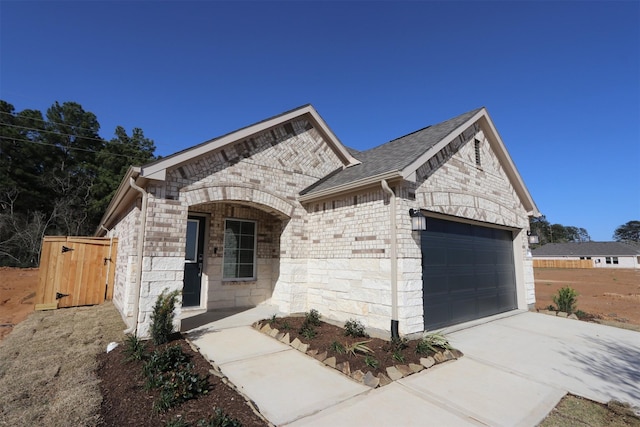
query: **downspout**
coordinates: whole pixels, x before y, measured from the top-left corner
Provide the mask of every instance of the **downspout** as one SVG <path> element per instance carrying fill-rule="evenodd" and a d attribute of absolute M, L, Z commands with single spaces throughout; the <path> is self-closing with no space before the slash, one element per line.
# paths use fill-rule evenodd
<path fill-rule="evenodd" d="M 108 259 L 105 259 L 105 263 L 108 262 L 107 267 L 105 283 L 105 290 L 104 299 L 106 300 L 108 292 L 109 279 L 110 275 L 110 269 L 112 262 L 113 235 L 110 235 L 110 243 L 109 250 Z M 110 232 L 103 224 L 102 224 L 101 223 L 100 228 L 105 231 L 108 236 Z"/>
<path fill-rule="evenodd" d="M 385 192 L 390 195 L 390 247 L 391 269 L 391 304 L 392 308 L 391 325 L 391 339 L 399 339 L 399 334 L 398 330 L 399 324 L 398 317 L 397 278 L 397 233 L 396 210 L 396 198 L 394 193 L 389 186 L 386 180 L 382 179 L 381 182 L 382 187 Z"/>
<path fill-rule="evenodd" d="M 140 226 L 138 235 L 137 258 L 136 280 L 134 286 L 134 319 L 134 324 L 124 331 L 125 334 L 137 334 L 140 297 L 140 293 L 142 272 L 143 262 L 144 244 L 148 198 L 148 194 L 145 190 L 138 186 L 137 186 L 133 177 L 130 177 L 129 184 L 133 189 L 139 192 L 142 196 Z"/>

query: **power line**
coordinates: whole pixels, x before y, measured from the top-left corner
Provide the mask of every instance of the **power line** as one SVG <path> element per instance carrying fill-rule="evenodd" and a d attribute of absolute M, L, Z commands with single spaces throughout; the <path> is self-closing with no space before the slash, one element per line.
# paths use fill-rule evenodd
<path fill-rule="evenodd" d="M 57 148 L 64 148 L 68 150 L 72 150 L 88 152 L 93 153 L 101 153 L 107 155 L 121 157 L 125 157 L 130 158 L 130 155 L 126 155 L 108 152 L 103 152 L 95 150 L 88 149 L 77 147 L 71 147 L 63 145 L 47 143 L 39 141 L 34 141 L 26 139 L 8 137 L 0 135 L 0 139 L 25 142 L 42 145 L 49 146 Z"/>
<path fill-rule="evenodd" d="M 73 126 L 66 123 L 42 119 L 38 118 L 26 117 L 22 117 L 12 113 L 1 111 L 0 110 L 0 114 L 2 114 L 10 116 L 17 119 L 24 119 L 37 121 L 42 122 L 46 124 L 54 124 L 66 126 Z M 94 132 L 96 131 L 93 129 L 85 128 L 74 126 L 76 129 L 89 131 Z M 31 110 L 33 111 L 37 111 L 41 113 L 39 110 Z M 89 113 L 92 114 L 94 113 Z"/>
<path fill-rule="evenodd" d="M 0 110 L 0 114 L 7 115 L 17 119 L 23 119 L 36 121 L 41 122 L 47 124 L 54 124 L 64 126 L 68 126 L 73 127 L 78 130 L 83 130 L 93 132 L 97 132 L 93 129 L 85 128 L 67 124 L 67 123 L 52 121 L 38 118 L 26 117 L 21 117 L 15 114 L 7 112 L 1 111 Z M 30 128 L 25 128 L 36 131 L 45 131 L 44 129 Z M 0 125 L 16 126 L 18 125 L 12 125 L 8 123 L 0 123 Z M 135 127 L 131 129 L 142 129 L 138 127 Z M 86 137 L 84 138 L 91 139 L 90 137 Z M 41 112 L 38 110 L 31 110 L 36 111 Z M 123 127 L 119 125 L 118 125 L 118 127 Z M 125 130 L 126 133 L 126 130 L 123 126 Z"/>
<path fill-rule="evenodd" d="M 64 133 L 50 130 L 33 128 L 18 125 L 8 124 L 1 124 L 4 126 L 10 127 L 27 130 L 32 130 L 32 131 L 48 133 L 55 135 L 64 136 L 68 136 L 74 138 L 80 138 L 88 140 L 96 141 L 104 143 L 108 141 L 101 138 L 97 138 Z"/>

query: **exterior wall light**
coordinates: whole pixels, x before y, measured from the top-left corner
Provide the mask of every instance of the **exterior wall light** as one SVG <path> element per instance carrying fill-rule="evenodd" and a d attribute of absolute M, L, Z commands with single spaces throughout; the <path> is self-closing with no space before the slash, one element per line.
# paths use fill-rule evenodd
<path fill-rule="evenodd" d="M 420 211 L 421 210 L 410 209 L 409 214 L 411 218 L 411 227 L 412 231 L 422 231 L 426 230 L 427 223 L 426 218 Z"/>
<path fill-rule="evenodd" d="M 532 231 L 527 231 L 527 233 L 529 244 L 538 244 L 539 242 L 539 237 L 537 234 L 530 232 Z"/>

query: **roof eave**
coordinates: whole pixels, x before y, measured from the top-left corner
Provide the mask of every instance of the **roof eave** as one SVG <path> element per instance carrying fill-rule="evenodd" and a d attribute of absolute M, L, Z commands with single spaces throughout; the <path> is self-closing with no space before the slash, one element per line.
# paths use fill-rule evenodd
<path fill-rule="evenodd" d="M 346 193 L 355 191 L 362 188 L 371 186 L 378 183 L 383 180 L 388 180 L 402 179 L 403 177 L 400 171 L 390 171 L 386 172 L 359 180 L 326 189 L 298 196 L 298 202 L 303 203 L 310 202 L 316 200 L 324 199 Z"/>
<path fill-rule="evenodd" d="M 101 227 L 109 228 L 111 221 L 126 205 L 121 202 L 125 200 L 132 190 L 132 189 L 129 183 L 130 178 L 139 179 L 141 168 L 139 167 L 130 166 L 121 181 L 119 186 L 111 200 L 94 234 L 96 236 L 101 236 L 105 234 L 105 231 Z"/>
<path fill-rule="evenodd" d="M 196 146 L 142 167 L 141 175 L 149 179 L 162 181 L 166 179 L 166 170 L 173 167 L 180 165 L 237 141 L 251 137 L 251 136 L 300 117 L 307 116 L 314 127 L 331 146 L 345 168 L 361 163 L 360 161 L 351 155 L 347 149 L 332 131 L 313 106 L 307 105 L 272 118 L 249 126 Z"/>
<path fill-rule="evenodd" d="M 416 172 L 419 167 L 425 163 L 466 129 L 477 121 L 479 121 L 481 127 L 485 130 L 485 134 L 489 139 L 500 162 L 503 166 L 529 217 L 530 216 L 537 217 L 542 216 L 520 175 L 507 150 L 485 107 L 483 107 L 474 115 L 462 124 L 454 131 L 450 133 L 444 138 L 424 153 L 402 170 L 402 175 L 406 180 L 416 181 Z"/>

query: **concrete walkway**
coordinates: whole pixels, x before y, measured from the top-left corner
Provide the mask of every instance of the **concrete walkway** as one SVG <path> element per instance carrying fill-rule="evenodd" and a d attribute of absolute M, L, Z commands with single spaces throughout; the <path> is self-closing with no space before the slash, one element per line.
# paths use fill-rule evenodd
<path fill-rule="evenodd" d="M 256 403 L 263 415 L 276 425 L 305 426 L 410 426 L 435 425 L 458 426 L 535 426 L 553 408 L 567 391 L 602 402 L 615 398 L 640 406 L 640 374 L 636 365 L 640 359 L 640 333 L 533 313 L 521 313 L 448 334 L 452 343 L 466 354 L 462 359 L 440 365 L 374 390 L 358 383 L 317 361 L 249 327 L 253 321 L 267 318 L 276 312 L 273 307 L 262 306 L 189 331 L 188 336 L 199 348 L 203 355 L 216 363 L 230 380 Z"/>

